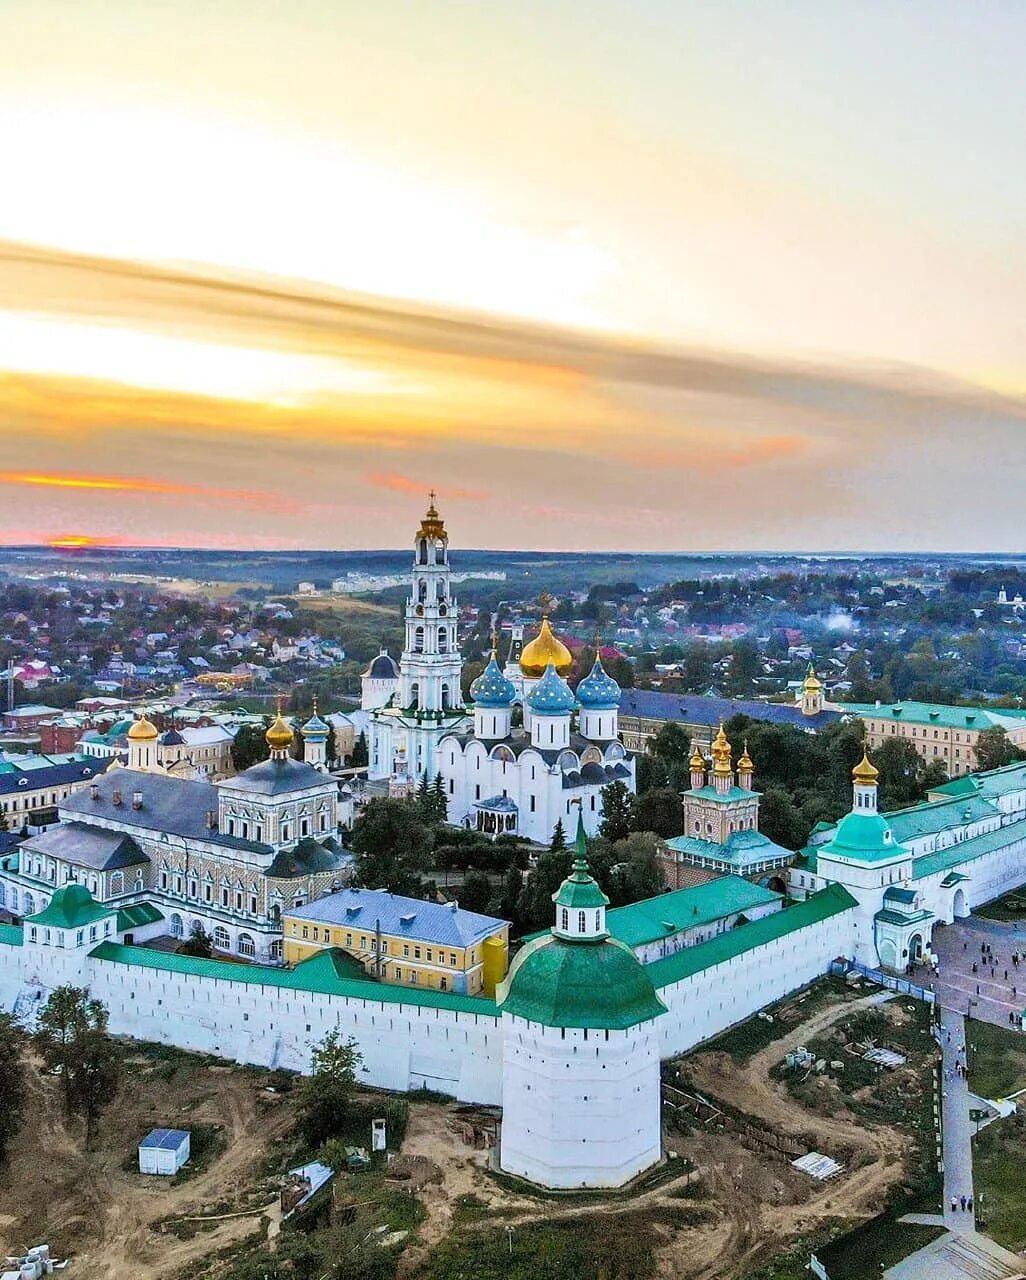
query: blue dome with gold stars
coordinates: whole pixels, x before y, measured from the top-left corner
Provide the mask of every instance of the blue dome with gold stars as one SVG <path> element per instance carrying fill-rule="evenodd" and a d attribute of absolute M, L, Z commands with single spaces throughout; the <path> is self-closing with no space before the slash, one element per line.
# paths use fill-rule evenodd
<path fill-rule="evenodd" d="M 538 715 L 566 715 L 574 711 L 577 705 L 574 695 L 566 681 L 558 674 L 554 665 L 550 661 L 542 678 L 527 694 L 526 701 L 532 713 Z"/>
<path fill-rule="evenodd" d="M 605 672 L 599 657 L 596 657 L 592 670 L 577 686 L 576 695 L 582 707 L 591 710 L 613 710 L 619 706 L 621 692 L 620 687 L 614 679 Z"/>
<path fill-rule="evenodd" d="M 470 694 L 473 701 L 477 706 L 489 708 L 506 708 L 511 706 L 516 696 L 516 689 L 512 682 L 504 676 L 497 662 L 494 650 L 484 671 L 470 684 Z"/>

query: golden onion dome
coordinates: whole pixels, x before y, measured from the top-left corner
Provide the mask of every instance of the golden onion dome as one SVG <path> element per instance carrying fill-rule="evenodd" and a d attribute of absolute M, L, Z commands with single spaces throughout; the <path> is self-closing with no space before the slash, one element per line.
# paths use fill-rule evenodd
<path fill-rule="evenodd" d="M 821 690 L 823 686 L 817 677 L 810 662 L 806 676 L 803 683 L 803 689 L 809 692 Z"/>
<path fill-rule="evenodd" d="M 158 730 L 147 717 L 144 715 L 134 722 L 128 731 L 127 737 L 133 741 L 152 741 L 158 737 Z"/>
<path fill-rule="evenodd" d="M 276 719 L 265 733 L 265 740 L 272 751 L 283 751 L 289 749 L 293 741 L 293 732 L 290 726 L 283 718 L 279 707 Z"/>
<path fill-rule="evenodd" d="M 704 771 L 706 764 L 705 758 L 696 743 L 689 762 L 690 767 L 693 772 Z"/>
<path fill-rule="evenodd" d="M 754 763 L 749 754 L 747 741 L 744 746 L 743 755 L 738 759 L 737 766 L 739 771 L 750 772 L 754 770 Z"/>
<path fill-rule="evenodd" d="M 869 761 L 867 752 L 864 750 L 863 758 L 854 768 L 852 772 L 853 781 L 857 784 L 868 785 L 875 785 L 879 776 L 879 770 Z"/>
<path fill-rule="evenodd" d="M 537 636 L 524 647 L 520 660 L 520 668 L 526 678 L 541 679 L 550 664 L 555 667 L 557 674 L 564 678 L 569 674 L 573 664 L 573 656 L 569 649 L 552 632 L 547 615 L 544 616 Z"/>
<path fill-rule="evenodd" d="M 726 736 L 722 722 L 712 745 L 712 752 L 714 759 L 714 773 L 725 774 L 731 772 L 731 745 Z"/>

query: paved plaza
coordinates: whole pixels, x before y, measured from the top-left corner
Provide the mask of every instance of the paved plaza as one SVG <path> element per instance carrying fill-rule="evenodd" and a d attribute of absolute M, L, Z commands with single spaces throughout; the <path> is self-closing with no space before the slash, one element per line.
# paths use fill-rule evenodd
<path fill-rule="evenodd" d="M 975 917 L 971 917 L 945 927 L 934 929 L 932 947 L 939 960 L 939 973 L 930 976 L 925 968 L 920 968 L 914 980 L 933 985 L 940 1005 L 1007 1028 L 1011 1028 L 1010 1014 L 1016 1017 L 1015 1027 L 1026 1005 L 1026 924 L 998 922 Z M 984 943 L 993 948 L 993 957 L 984 958 Z M 1018 966 L 1013 963 L 1012 956 L 1017 953 L 1020 958 Z"/>

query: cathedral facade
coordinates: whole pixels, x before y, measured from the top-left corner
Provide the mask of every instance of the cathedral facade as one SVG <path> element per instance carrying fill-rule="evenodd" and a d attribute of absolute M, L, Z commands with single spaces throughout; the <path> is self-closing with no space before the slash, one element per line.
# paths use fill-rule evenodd
<path fill-rule="evenodd" d="M 522 648 L 522 628 L 515 629 L 509 659 L 501 668 L 494 648 L 484 673 L 470 685 L 471 706 L 463 707 L 456 603 L 451 594 L 448 537 L 432 500 L 415 538 L 415 554 L 406 609 L 406 638 L 395 690 L 386 704 L 372 712 L 369 777 L 389 780 L 392 795 L 408 795 L 422 777 L 442 777 L 451 823 L 492 835 L 511 834 L 539 843 L 549 843 L 558 822 L 573 831 L 579 810 L 588 835 L 596 834 L 602 819 L 602 789 L 616 780 L 635 791 L 634 761 L 620 741 L 618 727 L 620 688 L 598 661 L 573 692 L 566 681 L 574 661 L 571 652 L 554 634 L 546 615 L 536 638 Z"/>

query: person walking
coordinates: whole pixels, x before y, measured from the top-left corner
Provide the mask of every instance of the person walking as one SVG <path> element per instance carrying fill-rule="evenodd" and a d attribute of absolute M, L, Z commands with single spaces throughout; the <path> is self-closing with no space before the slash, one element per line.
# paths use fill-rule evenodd
<path fill-rule="evenodd" d="M 951 1200 L 951 1208 L 952 1212 L 957 1212 L 958 1208 L 958 1202 L 956 1197 L 952 1195 Z"/>
<path fill-rule="evenodd" d="M 966 1209 L 966 1196 L 962 1195 L 960 1198 L 960 1208 L 963 1213 Z"/>

